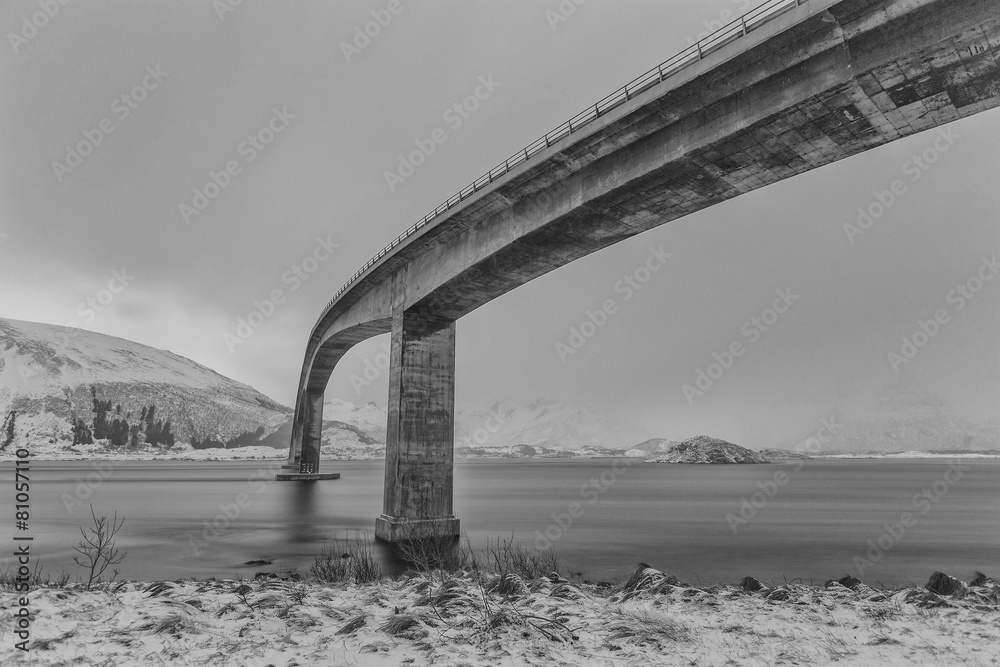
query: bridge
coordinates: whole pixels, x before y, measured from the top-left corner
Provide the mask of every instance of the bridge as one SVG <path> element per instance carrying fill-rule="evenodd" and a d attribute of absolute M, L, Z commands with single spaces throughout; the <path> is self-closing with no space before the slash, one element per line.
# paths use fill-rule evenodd
<path fill-rule="evenodd" d="M 391 331 L 388 413 L 383 513 L 376 521 L 376 537 L 391 542 L 427 535 L 459 535 L 459 522 L 453 512 L 455 321 L 493 299 L 567 263 L 642 232 L 761 187 L 1000 105 L 1000 4 L 995 0 L 771 0 L 606 97 L 469 184 L 386 246 L 343 286 L 325 308 L 309 336 L 298 388 L 287 472 L 280 479 L 316 479 L 319 469 L 324 390 L 337 363 L 354 344 Z"/>

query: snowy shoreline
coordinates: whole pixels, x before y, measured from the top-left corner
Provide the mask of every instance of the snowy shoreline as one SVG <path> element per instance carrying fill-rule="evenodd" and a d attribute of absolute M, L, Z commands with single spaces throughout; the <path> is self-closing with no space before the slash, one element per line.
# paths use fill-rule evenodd
<path fill-rule="evenodd" d="M 474 574 L 422 574 L 364 584 L 325 584 L 275 579 L 119 583 L 89 592 L 77 584 L 62 588 L 40 588 L 28 593 L 32 614 L 29 652 L 14 649 L 14 609 L 17 593 L 0 591 L 0 663 L 7 665 L 108 664 L 119 665 L 397 665 L 404 664 L 464 667 L 501 665 L 792 664 L 995 664 L 1000 638 L 1000 587 L 989 578 L 962 585 L 957 595 L 943 595 L 917 588 L 876 591 L 855 580 L 830 581 L 824 586 L 785 584 L 754 590 L 760 583 L 749 578 L 740 586 L 692 587 L 642 564 L 625 584 L 611 588 L 548 576 L 529 582 L 515 581 L 514 595 L 501 595 Z"/>
<path fill-rule="evenodd" d="M 55 462 L 100 461 L 137 462 L 150 461 L 281 461 L 287 459 L 287 450 L 256 446 L 227 449 L 184 449 L 168 452 L 131 452 L 125 455 L 95 447 L 81 447 L 82 451 L 73 452 L 61 451 L 49 451 L 33 452 L 30 460 Z M 896 453 L 862 454 L 836 454 L 812 455 L 804 460 L 884 460 L 917 459 L 945 460 L 952 459 L 1000 459 L 1000 452 L 968 453 L 937 453 L 909 451 Z M 456 460 L 481 460 L 508 459 L 550 461 L 610 459 L 623 458 L 613 456 L 601 457 L 597 456 L 537 457 L 461 456 Z M 361 456 L 357 457 L 336 457 L 324 458 L 324 462 L 351 461 L 375 461 L 384 460 L 384 456 Z M 0 455 L 0 463 L 15 461 L 14 451 L 2 451 Z M 771 463 L 784 463 L 795 459 L 772 458 Z M 637 463 L 646 461 L 641 457 L 632 457 Z"/>

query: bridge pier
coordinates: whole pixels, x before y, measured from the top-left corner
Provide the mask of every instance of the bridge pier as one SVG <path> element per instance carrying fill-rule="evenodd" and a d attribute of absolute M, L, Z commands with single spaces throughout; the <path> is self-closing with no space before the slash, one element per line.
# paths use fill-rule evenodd
<path fill-rule="evenodd" d="M 304 404 L 304 412 L 302 424 L 302 440 L 300 464 L 300 472 L 304 474 L 318 473 L 321 443 L 324 392 L 307 392 Z"/>
<path fill-rule="evenodd" d="M 326 479 L 338 479 L 341 473 L 320 473 L 319 468 L 322 431 L 324 392 L 306 392 L 303 400 L 298 401 L 303 414 L 301 420 L 295 420 L 293 427 L 293 439 L 288 462 L 276 476 L 276 481 L 314 481 Z"/>
<path fill-rule="evenodd" d="M 383 514 L 376 520 L 375 537 L 391 543 L 422 537 L 450 537 L 459 535 L 459 521 L 453 513 L 455 321 L 393 308 Z"/>

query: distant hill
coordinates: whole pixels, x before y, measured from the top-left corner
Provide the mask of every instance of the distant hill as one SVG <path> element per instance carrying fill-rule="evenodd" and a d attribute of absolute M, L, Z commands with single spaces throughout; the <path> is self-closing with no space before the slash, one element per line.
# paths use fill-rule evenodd
<path fill-rule="evenodd" d="M 615 419 L 601 410 L 588 406 L 547 399 L 482 402 L 459 407 L 456 419 L 456 446 L 477 449 L 507 449 L 522 446 L 537 446 L 578 455 L 606 455 L 610 452 L 623 452 L 655 435 L 644 428 Z"/>
<path fill-rule="evenodd" d="M 986 451 L 1000 449 L 1000 427 L 972 422 L 957 415 L 942 397 L 926 389 L 914 375 L 903 373 L 881 387 L 873 387 L 840 397 L 824 419 L 834 427 L 832 434 L 817 425 L 818 436 L 811 436 L 800 442 L 784 445 L 789 449 L 819 455 L 835 453 L 885 453 L 911 451 L 933 452 Z"/>
<path fill-rule="evenodd" d="M 661 463 L 695 463 L 718 464 L 730 463 L 749 464 L 770 463 L 768 459 L 758 453 L 740 446 L 718 439 L 702 435 L 692 438 L 671 446 L 664 452 L 659 453 L 648 459 L 648 462 Z"/>
<path fill-rule="evenodd" d="M 652 438 L 631 447 L 625 454 L 627 457 L 648 458 L 655 453 L 667 451 L 670 447 L 679 443 L 679 441 L 674 441 L 662 438 Z"/>
<path fill-rule="evenodd" d="M 772 461 L 779 460 L 807 460 L 813 457 L 803 452 L 797 452 L 784 449 L 770 448 L 766 448 L 758 451 L 761 456 Z"/>

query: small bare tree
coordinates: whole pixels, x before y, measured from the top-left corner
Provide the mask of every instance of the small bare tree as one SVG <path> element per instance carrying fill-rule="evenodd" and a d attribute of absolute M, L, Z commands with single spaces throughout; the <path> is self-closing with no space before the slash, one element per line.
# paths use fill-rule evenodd
<path fill-rule="evenodd" d="M 116 536 L 124 523 L 124 516 L 119 523 L 116 512 L 110 522 L 107 516 L 97 517 L 91 504 L 90 508 L 94 525 L 86 531 L 81 526 L 80 531 L 83 538 L 74 548 L 80 555 L 74 557 L 74 562 L 87 571 L 86 590 L 90 590 L 95 583 L 100 583 L 104 573 L 109 567 L 120 564 L 126 556 L 128 552 L 120 552 L 116 545 Z M 120 572 L 116 567 L 110 576 L 109 583 L 117 577 Z"/>

